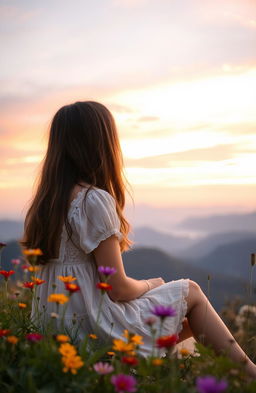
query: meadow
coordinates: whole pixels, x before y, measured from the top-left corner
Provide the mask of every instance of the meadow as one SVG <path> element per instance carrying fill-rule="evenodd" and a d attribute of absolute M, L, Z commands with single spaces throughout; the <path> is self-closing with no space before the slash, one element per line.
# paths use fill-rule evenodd
<path fill-rule="evenodd" d="M 177 349 L 176 345 L 178 338 L 175 334 L 161 336 L 161 324 L 165 318 L 171 318 L 175 310 L 160 305 L 152 309 L 152 317 L 144 321 L 149 325 L 152 333 L 152 355 L 144 359 L 139 353 L 139 348 L 144 338 L 124 330 L 122 338 L 113 340 L 104 345 L 98 340 L 97 331 L 99 326 L 95 325 L 95 331 L 85 333 L 84 340 L 77 345 L 74 333 L 77 327 L 77 321 L 74 315 L 72 332 L 66 330 L 63 323 L 65 308 L 71 296 L 75 296 L 80 289 L 75 277 L 60 276 L 55 279 L 63 281 L 63 293 L 55 293 L 55 287 L 47 301 L 56 304 L 56 313 L 52 313 L 50 319 L 43 327 L 40 323 L 47 310 L 37 310 L 35 319 L 30 318 L 32 299 L 37 306 L 37 286 L 46 284 L 36 276 L 40 267 L 37 263 L 41 250 L 24 250 L 24 257 L 10 261 L 13 269 L 0 271 L 0 391 L 10 393 L 85 393 L 114 392 L 123 393 L 128 392 L 151 393 L 219 393 L 223 392 L 238 393 L 256 393 L 256 381 L 251 381 L 244 371 L 244 364 L 233 363 L 224 353 L 217 356 L 211 348 L 196 343 L 195 351 L 191 352 L 185 347 Z M 256 361 L 256 308 L 253 304 L 243 305 L 237 300 L 227 305 L 223 311 L 222 316 L 236 338 L 252 359 Z M 101 272 L 106 279 L 97 285 L 102 297 L 107 295 L 107 291 L 112 288 L 108 283 L 108 278 L 115 272 L 109 268 L 104 268 Z M 160 349 L 165 349 L 166 357 L 159 357 Z M 156 329 L 156 322 L 160 322 L 160 330 Z M 98 323 L 100 324 L 100 306 L 98 312 Z M 1 251 L 6 246 L 1 242 Z"/>

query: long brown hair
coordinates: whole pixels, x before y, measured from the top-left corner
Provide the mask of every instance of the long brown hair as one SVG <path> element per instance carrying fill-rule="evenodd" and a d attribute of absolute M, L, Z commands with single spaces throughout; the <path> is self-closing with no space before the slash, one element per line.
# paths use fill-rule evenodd
<path fill-rule="evenodd" d="M 67 218 L 71 194 L 75 184 L 86 183 L 109 192 L 114 198 L 116 202 L 116 208 L 121 224 L 120 230 L 123 235 L 123 239 L 120 244 L 121 251 L 128 249 L 131 243 L 127 236 L 129 231 L 129 225 L 123 215 L 123 210 L 125 203 L 125 185 L 122 171 L 123 165 L 123 160 L 115 122 L 109 110 L 102 104 L 92 101 L 76 102 L 70 105 L 66 105 L 59 109 L 53 118 L 51 125 L 47 152 L 44 160 L 39 182 L 36 193 L 25 219 L 24 236 L 20 244 L 27 248 L 40 248 L 43 252 L 41 263 L 45 263 L 49 259 L 55 257 L 57 239 L 61 232 L 61 228 L 64 223 L 68 233 L 72 237 L 72 230 Z"/>

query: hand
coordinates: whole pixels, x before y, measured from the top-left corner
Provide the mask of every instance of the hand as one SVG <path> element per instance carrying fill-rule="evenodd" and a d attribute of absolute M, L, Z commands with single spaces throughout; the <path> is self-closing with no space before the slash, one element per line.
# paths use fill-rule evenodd
<path fill-rule="evenodd" d="M 147 280 L 149 284 L 150 288 L 150 290 L 160 286 L 166 283 L 165 282 L 161 277 L 158 278 L 152 278 Z"/>

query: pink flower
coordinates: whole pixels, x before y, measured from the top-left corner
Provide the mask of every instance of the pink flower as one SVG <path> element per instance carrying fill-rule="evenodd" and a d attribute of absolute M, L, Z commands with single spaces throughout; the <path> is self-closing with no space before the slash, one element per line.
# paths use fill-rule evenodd
<path fill-rule="evenodd" d="M 17 266 L 18 265 L 21 263 L 20 259 L 12 259 L 11 262 L 12 264 Z"/>
<path fill-rule="evenodd" d="M 114 370 L 113 366 L 108 363 L 99 362 L 95 364 L 94 363 L 93 367 L 96 372 L 101 375 L 105 375 L 110 373 L 114 371 Z"/>
<path fill-rule="evenodd" d="M 41 340 L 42 338 L 43 340 L 43 335 L 42 335 L 38 333 L 29 333 L 26 335 L 26 339 L 29 341 L 33 342 L 37 342 Z"/>
<path fill-rule="evenodd" d="M 136 383 L 137 383 L 136 379 L 132 376 L 127 375 L 123 374 L 119 374 L 117 375 L 113 375 L 111 378 L 111 382 L 114 386 L 115 387 L 115 391 L 119 393 L 123 393 L 127 392 L 129 393 L 136 392 Z"/>
<path fill-rule="evenodd" d="M 27 264 L 24 264 L 21 266 L 24 272 L 27 272 L 29 267 L 31 266 Z"/>

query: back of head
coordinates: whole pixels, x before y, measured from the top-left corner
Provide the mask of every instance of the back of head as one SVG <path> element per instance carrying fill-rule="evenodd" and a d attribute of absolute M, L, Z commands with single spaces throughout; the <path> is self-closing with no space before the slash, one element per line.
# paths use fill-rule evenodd
<path fill-rule="evenodd" d="M 71 228 L 67 220 L 67 216 L 71 193 L 76 184 L 85 183 L 106 190 L 116 199 L 117 210 L 121 223 L 121 230 L 124 236 L 124 241 L 120 248 L 125 249 L 129 243 L 127 236 L 129 226 L 122 213 L 125 201 L 125 188 L 122 173 L 123 161 L 115 122 L 109 110 L 102 104 L 92 101 L 76 102 L 70 105 L 66 105 L 59 109 L 53 118 L 51 125 L 47 152 L 44 161 L 37 191 L 26 217 L 25 226 L 25 231 L 22 245 L 29 248 L 41 248 L 44 255 L 44 260 L 54 257 L 56 246 L 56 234 L 60 234 L 61 228 L 64 222 L 71 237 Z"/>

